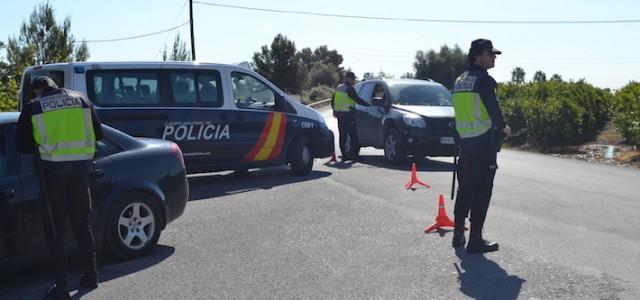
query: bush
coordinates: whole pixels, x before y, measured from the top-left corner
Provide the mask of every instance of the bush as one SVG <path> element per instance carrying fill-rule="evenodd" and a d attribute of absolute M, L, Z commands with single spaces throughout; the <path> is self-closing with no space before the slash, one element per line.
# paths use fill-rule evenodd
<path fill-rule="evenodd" d="M 607 121 L 609 114 L 609 108 L 612 101 L 611 94 L 607 91 L 596 88 L 582 81 L 574 82 L 563 82 L 555 80 L 535 83 L 529 83 L 524 85 L 506 84 L 498 89 L 506 122 L 512 127 L 515 134 L 526 128 L 527 140 L 531 143 L 543 145 L 549 145 L 564 144 L 580 142 L 591 136 Z"/>
<path fill-rule="evenodd" d="M 637 146 L 640 146 L 640 83 L 636 82 L 631 82 L 620 90 L 615 95 L 615 101 L 613 117 L 615 125 L 623 136 L 628 142 Z"/>
<path fill-rule="evenodd" d="M 325 85 L 321 85 L 302 92 L 303 102 L 308 104 L 322 100 L 328 99 L 332 97 L 335 89 L 329 87 Z"/>
<path fill-rule="evenodd" d="M 10 78 L 6 83 L 0 83 L 0 111 L 17 111 L 18 85 L 16 81 Z"/>

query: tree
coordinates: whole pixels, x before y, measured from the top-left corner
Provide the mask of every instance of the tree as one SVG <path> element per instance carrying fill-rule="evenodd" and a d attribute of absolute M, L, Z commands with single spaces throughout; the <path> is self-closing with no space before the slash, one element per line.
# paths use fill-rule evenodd
<path fill-rule="evenodd" d="M 168 55 L 167 50 L 166 44 L 163 52 L 162 57 L 163 61 L 191 61 L 191 53 L 187 50 L 187 46 L 186 41 L 181 40 L 179 32 L 175 37 L 171 53 Z"/>
<path fill-rule="evenodd" d="M 255 52 L 253 58 L 253 66 L 256 71 L 267 78 L 279 87 L 288 92 L 296 93 L 300 92 L 300 87 L 298 83 L 298 73 L 299 63 L 294 59 L 296 52 L 295 43 L 282 34 L 278 34 L 274 39 L 270 46 L 263 45 L 260 52 Z"/>
<path fill-rule="evenodd" d="M 339 81 L 339 77 L 337 69 L 334 65 L 330 64 L 320 63 L 322 62 L 316 62 L 311 69 L 308 74 L 309 80 L 309 86 L 312 87 L 323 85 L 331 87 L 335 87 Z"/>
<path fill-rule="evenodd" d="M 414 65 L 415 73 L 415 78 L 422 79 L 430 78 L 442 84 L 447 88 L 452 89 L 456 78 L 465 70 L 468 64 L 467 59 L 467 55 L 457 44 L 451 48 L 446 45 L 443 45 L 438 53 L 432 49 L 426 52 L 420 50 L 416 53 Z"/>
<path fill-rule="evenodd" d="M 67 16 L 60 24 L 56 21 L 53 7 L 48 3 L 37 6 L 30 16 L 28 22 L 23 22 L 20 28 L 20 32 L 17 38 L 9 38 L 7 45 L 7 59 L 9 63 L 14 69 L 14 76 L 20 76 L 25 67 L 32 65 L 74 61 L 83 61 L 89 58 L 89 51 L 85 41 L 77 43 L 74 37 L 71 33 L 71 19 Z M 14 78 L 16 81 L 20 78 Z"/>
<path fill-rule="evenodd" d="M 377 76 L 378 78 L 387 79 L 393 79 L 394 77 L 394 75 L 392 74 L 388 74 L 381 70 L 382 71 L 379 71 Z"/>
<path fill-rule="evenodd" d="M 407 72 L 401 75 L 402 80 L 403 79 L 412 79 L 414 78 L 414 74 L 410 72 Z"/>
<path fill-rule="evenodd" d="M 340 79 L 341 81 L 344 70 L 341 66 L 344 58 L 335 50 L 329 50 L 325 44 L 313 50 L 308 47 L 302 49 L 296 53 L 295 60 L 299 63 L 298 74 L 298 82 L 302 91 L 317 86 L 317 80 L 311 79 L 313 67 L 320 68 L 318 64 L 325 65 L 322 70 L 333 70 L 337 77 L 336 84 Z M 314 76 L 319 73 L 313 72 Z M 327 86 L 334 86 L 332 83 Z"/>
<path fill-rule="evenodd" d="M 537 83 L 541 83 L 546 81 L 546 74 L 544 72 L 540 71 L 536 71 L 533 78 L 533 82 Z"/>
<path fill-rule="evenodd" d="M 525 78 L 526 74 L 523 68 L 519 67 L 517 67 L 512 70 L 512 82 L 516 83 L 517 84 L 522 84 L 525 82 Z"/>
<path fill-rule="evenodd" d="M 563 80 L 561 76 L 562 75 L 557 74 L 553 74 L 551 78 L 549 79 L 552 81 L 557 81 L 562 82 Z"/>

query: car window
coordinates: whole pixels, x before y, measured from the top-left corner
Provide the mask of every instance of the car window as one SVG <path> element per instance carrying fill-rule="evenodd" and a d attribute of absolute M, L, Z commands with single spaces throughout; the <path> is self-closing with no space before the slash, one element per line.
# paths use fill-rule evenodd
<path fill-rule="evenodd" d="M 159 74 L 155 71 L 125 71 L 93 70 L 87 72 L 87 88 L 89 99 L 100 106 L 120 106 L 124 105 L 135 106 L 150 106 L 159 105 L 160 101 Z"/>
<path fill-rule="evenodd" d="M 389 89 L 391 94 L 392 100 L 394 104 L 405 105 L 434 106 L 452 106 L 452 97 L 448 90 L 441 86 L 437 85 L 433 85 L 409 83 L 397 83 L 389 85 Z"/>
<path fill-rule="evenodd" d="M 364 100 L 370 103 L 371 101 L 372 92 L 374 84 L 372 83 L 365 83 L 358 93 L 359 96 Z"/>
<path fill-rule="evenodd" d="M 32 70 L 24 75 L 21 90 L 21 98 L 22 104 L 25 104 L 36 96 L 33 94 L 32 85 L 33 80 L 40 76 L 47 76 L 51 78 L 59 87 L 64 87 L 64 71 L 44 70 Z"/>
<path fill-rule="evenodd" d="M 276 110 L 277 102 L 276 104 L 277 94 L 269 86 L 252 76 L 244 73 L 236 72 L 232 72 L 232 82 L 234 102 L 238 108 L 263 110 L 267 110 L 271 111 Z"/>
<path fill-rule="evenodd" d="M 384 85 L 380 84 L 375 84 L 373 91 L 372 98 L 376 97 L 384 99 L 385 97 L 385 90 Z"/>
<path fill-rule="evenodd" d="M 4 176 L 8 175 L 8 162 L 7 145 L 6 140 L 4 134 L 4 128 L 0 126 L 0 176 Z"/>
<path fill-rule="evenodd" d="M 216 107 L 221 107 L 223 103 L 220 74 L 216 71 L 207 71 L 207 73 L 172 73 L 170 77 L 171 79 L 171 84 L 173 100 L 174 105 L 179 106 L 193 106 Z"/>

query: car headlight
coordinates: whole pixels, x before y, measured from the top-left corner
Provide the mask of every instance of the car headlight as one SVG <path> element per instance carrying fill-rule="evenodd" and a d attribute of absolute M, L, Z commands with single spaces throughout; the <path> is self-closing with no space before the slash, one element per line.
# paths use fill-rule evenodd
<path fill-rule="evenodd" d="M 422 128 L 426 128 L 426 123 L 424 119 L 421 116 L 413 114 L 409 114 L 411 115 L 405 115 L 403 116 L 403 120 L 406 125 L 411 127 Z"/>

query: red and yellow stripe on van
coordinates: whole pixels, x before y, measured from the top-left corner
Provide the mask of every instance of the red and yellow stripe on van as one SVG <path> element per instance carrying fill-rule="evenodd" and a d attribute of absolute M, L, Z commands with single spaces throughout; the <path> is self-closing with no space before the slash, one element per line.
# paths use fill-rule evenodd
<path fill-rule="evenodd" d="M 286 133 L 287 123 L 287 115 L 279 112 L 275 112 L 269 114 L 269 115 L 258 140 L 256 144 L 244 159 L 245 162 L 252 161 L 262 161 L 275 160 L 279 158 L 281 154 Z"/>

